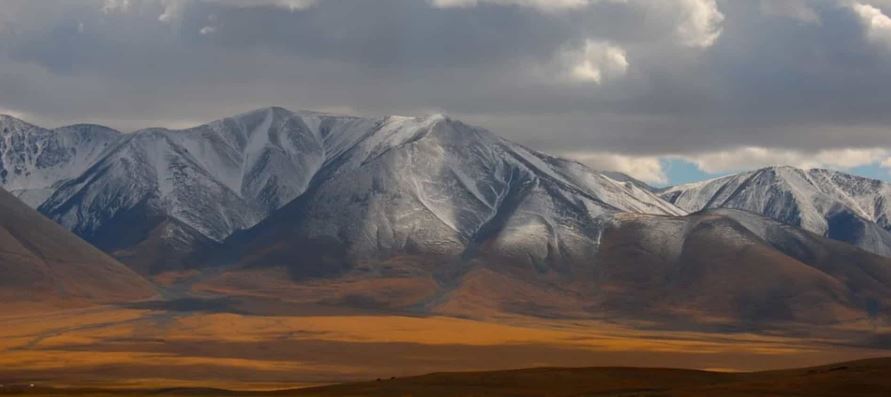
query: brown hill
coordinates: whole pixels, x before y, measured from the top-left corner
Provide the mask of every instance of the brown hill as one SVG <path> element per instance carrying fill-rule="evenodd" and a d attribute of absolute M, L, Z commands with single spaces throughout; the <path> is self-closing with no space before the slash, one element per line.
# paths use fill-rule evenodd
<path fill-rule="evenodd" d="M 617 313 L 647 313 L 653 316 L 704 319 L 754 325 L 778 325 L 784 322 L 823 324 L 876 320 L 887 317 L 891 300 L 891 259 L 748 213 L 734 210 L 719 210 L 682 217 L 655 217 L 627 215 L 604 232 L 597 258 L 594 283 L 598 288 L 596 308 Z"/>
<path fill-rule="evenodd" d="M 296 396 L 424 396 L 431 397 L 442 396 L 591 396 L 770 396 L 886 396 L 891 394 L 891 359 L 875 359 L 804 369 L 747 373 L 725 373 L 689 370 L 633 368 L 585 368 L 577 369 L 551 368 L 473 373 L 443 373 L 410 378 L 331 386 L 305 390 L 292 394 Z"/>
<path fill-rule="evenodd" d="M 329 304 L 343 304 L 388 310 L 396 308 L 421 313 L 436 313 L 479 318 L 499 313 L 515 313 L 539 317 L 650 320 L 669 327 L 712 325 L 751 329 L 781 328 L 788 323 L 869 327 L 869 323 L 888 319 L 891 308 L 891 260 L 751 213 L 734 210 L 716 210 L 682 217 L 629 214 L 618 214 L 607 222 L 593 250 L 568 253 L 557 248 L 563 243 L 558 239 L 543 259 L 535 261 L 499 246 L 502 234 L 496 230 L 488 240 L 481 241 L 474 253 L 457 258 L 421 252 L 351 262 L 335 244 L 313 246 L 311 242 L 295 243 L 288 235 L 266 238 L 264 247 L 285 247 L 276 262 L 289 262 L 289 266 L 273 272 L 258 261 L 247 261 L 203 285 L 208 290 L 233 295 L 243 294 Z M 245 257 L 250 259 L 257 251 L 248 251 Z"/>
<path fill-rule="evenodd" d="M 152 297 L 156 292 L 150 283 L 126 267 L 29 207 L 5 191 L 0 190 L 0 301 L 2 306 L 29 305 L 76 306 L 91 303 L 118 302 Z"/>
<path fill-rule="evenodd" d="M 386 379 L 302 389 L 265 392 L 238 392 L 214 389 L 110 390 L 45 389 L 23 385 L 10 385 L 0 394 L 42 396 L 74 395 L 89 396 L 145 396 L 154 395 L 177 396 L 257 396 L 360 397 L 419 396 L 430 397 L 510 396 L 515 397 L 536 396 L 567 397 L 595 396 L 614 397 L 622 396 L 661 397 L 675 396 L 694 397 L 718 396 L 729 397 L 783 396 L 834 397 L 862 396 L 866 397 L 891 395 L 891 359 L 884 358 L 842 363 L 812 368 L 746 373 L 726 373 L 706 371 L 652 368 L 543 368 L 485 372 L 439 373 L 414 377 Z"/>

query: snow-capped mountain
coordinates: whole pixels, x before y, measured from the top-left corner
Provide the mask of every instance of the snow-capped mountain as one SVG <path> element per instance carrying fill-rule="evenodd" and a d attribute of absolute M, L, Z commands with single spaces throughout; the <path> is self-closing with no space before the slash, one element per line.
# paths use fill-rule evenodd
<path fill-rule="evenodd" d="M 489 304 L 493 309 L 535 314 L 705 319 L 755 325 L 784 320 L 817 324 L 866 319 L 878 303 L 891 298 L 891 260 L 821 236 L 853 243 L 875 253 L 891 256 L 887 184 L 830 171 L 777 167 L 659 191 L 621 174 L 593 171 L 578 163 L 542 154 L 446 116 L 363 118 L 265 108 L 182 131 L 152 128 L 125 135 L 93 125 L 46 130 L 4 117 L 3 186 L 13 188 L 49 217 L 142 272 L 159 272 L 187 266 L 233 265 L 201 275 L 208 288 L 219 282 L 226 293 L 253 291 L 284 300 L 295 290 L 250 284 L 286 269 L 293 278 L 345 275 L 342 280 L 363 280 L 341 298 L 366 305 L 392 298 L 404 307 L 436 313 L 467 313 Z M 424 284 L 424 294 L 399 289 Z"/>
<path fill-rule="evenodd" d="M 93 125 L 75 125 L 52 130 L 47 130 L 8 116 L 0 115 L 0 186 L 33 207 L 38 206 L 56 190 L 60 184 L 80 175 L 106 153 L 121 137 L 118 132 L 105 127 Z"/>
<path fill-rule="evenodd" d="M 370 258 L 412 252 L 457 257 L 470 255 L 482 243 L 494 245 L 500 254 L 534 262 L 542 266 L 568 256 L 586 256 L 595 249 L 604 216 L 620 212 L 678 215 L 684 213 L 648 191 L 628 182 L 621 182 L 576 163 L 537 153 L 498 137 L 491 133 L 439 115 L 422 118 L 389 117 L 383 120 L 363 138 L 338 155 L 328 158 L 308 191 L 247 234 L 237 236 L 228 244 L 257 246 L 238 249 L 243 252 L 263 251 L 252 259 L 259 263 L 299 261 L 308 251 L 300 242 L 331 242 L 340 247 L 334 250 L 353 258 Z"/>
<path fill-rule="evenodd" d="M 185 256 L 198 247 L 211 245 L 229 236 L 232 232 L 252 226 L 261 220 L 271 211 L 291 201 L 304 191 L 319 168 L 328 150 L 321 141 L 321 131 L 347 136 L 360 134 L 373 126 L 372 121 L 348 117 L 338 117 L 309 112 L 295 113 L 279 108 L 269 108 L 247 113 L 186 130 L 148 129 L 125 135 L 82 174 L 61 184 L 39 207 L 40 211 L 101 248 L 114 253 L 143 269 L 185 260 Z"/>
<path fill-rule="evenodd" d="M 785 166 L 767 168 L 705 181 L 672 187 L 660 192 L 661 197 L 687 211 L 693 212 L 710 208 L 730 208 L 746 210 L 838 240 L 849 242 L 880 255 L 891 256 L 891 184 L 880 181 L 822 169 L 805 170 Z"/>
<path fill-rule="evenodd" d="M 491 134 L 440 115 L 417 118 L 393 116 L 375 119 L 266 108 L 185 130 L 148 129 L 125 135 L 93 125 L 45 130 L 8 117 L 2 122 L 10 137 L 2 164 L 16 176 L 3 180 L 3 186 L 14 191 L 45 214 L 96 245 L 123 258 L 138 261 L 143 270 L 159 264 L 186 260 L 186 256 L 169 256 L 173 251 L 185 255 L 199 247 L 212 245 L 265 219 L 273 211 L 301 197 L 300 203 L 316 200 L 317 206 L 295 221 L 317 236 L 347 235 L 364 241 L 355 252 L 403 247 L 410 242 L 435 246 L 450 253 L 495 226 L 517 229 L 512 238 L 534 238 L 529 233 L 556 229 L 587 242 L 596 228 L 592 220 L 601 214 L 626 211 L 671 215 L 685 213 L 646 189 L 616 175 L 595 172 L 579 164 L 536 153 Z M 41 161 L 41 153 L 65 153 L 53 156 L 54 162 Z M 516 205 L 507 225 L 503 210 Z M 145 259 L 149 246 L 153 255 L 165 254 L 158 260 Z M 343 224 L 326 219 L 345 219 Z M 548 244 L 561 244 L 556 237 Z M 426 233 L 434 238 L 418 238 Z"/>

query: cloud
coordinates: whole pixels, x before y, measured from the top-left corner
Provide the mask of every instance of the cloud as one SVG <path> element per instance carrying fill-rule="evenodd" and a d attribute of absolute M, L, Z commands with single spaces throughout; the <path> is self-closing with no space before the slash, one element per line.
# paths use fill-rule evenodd
<path fill-rule="evenodd" d="M 161 10 L 158 20 L 165 23 L 176 22 L 180 20 L 184 11 L 187 7 L 202 4 L 208 4 L 225 7 L 245 9 L 267 7 L 286 9 L 292 12 L 309 8 L 316 5 L 318 0 L 252 0 L 248 1 L 240 0 L 102 0 L 100 9 L 104 14 L 125 13 L 130 12 L 138 6 L 155 5 L 160 6 Z"/>
<path fill-rule="evenodd" d="M 696 155 L 682 157 L 686 160 L 696 164 L 699 169 L 708 173 L 717 173 L 732 172 L 776 165 L 789 165 L 804 168 L 823 168 L 846 169 L 878 163 L 891 156 L 891 150 L 874 148 L 870 149 L 850 148 L 821 150 L 814 152 L 809 152 L 797 150 L 756 147 L 744 147 L 735 149 L 717 151 Z"/>
<path fill-rule="evenodd" d="M 626 51 L 622 48 L 607 42 L 587 39 L 580 49 L 573 50 L 564 55 L 568 59 L 570 77 L 574 80 L 601 84 L 605 78 L 619 77 L 625 74 L 630 65 L 627 59 Z"/>
<path fill-rule="evenodd" d="M 167 23 L 177 21 L 181 18 L 181 15 L 186 5 L 187 0 L 160 0 L 163 10 L 162 14 L 158 18 L 159 21 Z"/>
<path fill-rule="evenodd" d="M 865 30 L 867 38 L 875 43 L 891 47 L 891 18 L 884 14 L 881 9 L 869 4 L 865 4 L 858 2 L 850 2 L 849 5 L 859 19 Z"/>
<path fill-rule="evenodd" d="M 725 17 L 720 11 L 715 0 L 675 0 L 676 5 L 681 13 L 681 19 L 676 29 L 677 34 L 683 44 L 694 47 L 711 47 L 721 34 L 722 30 L 722 23 Z"/>
<path fill-rule="evenodd" d="M 576 10 L 599 4 L 623 5 L 630 9 L 637 9 L 649 14 L 654 14 L 660 17 L 668 17 L 677 21 L 673 33 L 681 43 L 687 46 L 704 48 L 713 45 L 721 33 L 724 16 L 720 11 L 715 0 L 662 0 L 658 1 L 646 0 L 428 0 L 431 5 L 438 8 L 467 8 L 476 7 L 482 4 L 505 6 L 527 7 L 549 12 Z"/>
<path fill-rule="evenodd" d="M 566 152 L 561 155 L 580 162 L 596 170 L 613 171 L 624 173 L 644 182 L 654 184 L 664 185 L 669 182 L 659 157 L 651 156 L 628 156 L 614 153 L 596 152 Z"/>
<path fill-rule="evenodd" d="M 810 6 L 805 0 L 760 0 L 760 10 L 763 15 L 771 16 L 789 18 L 805 23 L 820 23 L 820 18 L 815 9 Z"/>
<path fill-rule="evenodd" d="M 303 10 L 315 6 L 319 0 L 252 0 L 248 1 L 240 0 L 200 0 L 208 3 L 212 3 L 224 6 L 239 8 L 273 7 L 285 9 L 292 11 Z"/>
<path fill-rule="evenodd" d="M 340 1 L 130 0 L 5 0 L 0 15 L 0 107 L 27 113 L 27 120 L 49 126 L 88 121 L 128 130 L 155 125 L 176 126 L 207 121 L 262 106 L 277 105 L 295 109 L 348 108 L 361 115 L 419 115 L 433 108 L 533 148 L 551 153 L 599 153 L 587 161 L 627 172 L 635 163 L 648 164 L 630 172 L 654 182 L 660 179 L 656 160 L 673 156 L 697 158 L 709 169 L 747 168 L 773 163 L 842 165 L 863 162 L 856 153 L 843 162 L 847 148 L 891 149 L 887 131 L 891 121 L 891 57 L 883 44 L 891 2 L 884 0 L 839 0 L 610 0 L 576 1 L 490 0 L 439 2 L 411 0 Z"/>
<path fill-rule="evenodd" d="M 439 8 L 458 8 L 475 7 L 481 4 L 489 4 L 505 6 L 511 6 L 530 7 L 546 11 L 574 9 L 584 7 L 593 2 L 590 0 L 430 0 L 430 4 Z"/>
<path fill-rule="evenodd" d="M 129 10 L 132 4 L 130 0 L 103 0 L 101 7 L 102 12 L 108 14 L 118 12 L 124 12 Z"/>
<path fill-rule="evenodd" d="M 679 159 L 693 164 L 701 171 L 708 174 L 723 174 L 750 170 L 769 166 L 788 165 L 805 169 L 814 168 L 826 168 L 844 170 L 849 170 L 859 167 L 875 165 L 891 170 L 891 149 L 872 148 L 874 149 L 850 148 L 823 150 L 812 152 L 798 150 L 755 147 L 743 147 L 734 149 L 715 151 L 692 155 L 637 156 L 605 152 L 569 151 L 560 154 L 566 157 L 583 163 L 594 169 L 600 170 L 621 172 L 648 183 L 656 185 L 665 185 L 670 183 L 665 167 L 665 162 L 672 159 Z"/>

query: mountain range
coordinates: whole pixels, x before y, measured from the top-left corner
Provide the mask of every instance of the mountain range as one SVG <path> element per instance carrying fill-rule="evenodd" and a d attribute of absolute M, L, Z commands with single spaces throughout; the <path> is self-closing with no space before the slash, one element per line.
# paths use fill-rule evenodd
<path fill-rule="evenodd" d="M 788 321 L 822 324 L 866 319 L 883 313 L 891 297 L 890 185 L 833 171 L 775 167 L 688 185 L 656 189 L 622 174 L 595 171 L 579 163 L 540 153 L 446 116 L 365 118 L 265 108 L 184 130 L 148 129 L 125 134 L 101 126 L 79 125 L 47 130 L 7 116 L 0 117 L 0 181 L 5 189 L 77 235 L 145 275 L 189 268 L 219 268 L 243 276 L 269 269 L 285 269 L 293 282 L 310 279 L 412 279 L 424 294 L 391 292 L 400 302 L 385 302 L 365 288 L 351 295 L 352 301 L 452 314 L 478 306 L 537 315 L 588 316 L 713 319 L 748 324 Z"/>
<path fill-rule="evenodd" d="M 824 169 L 804 170 L 786 166 L 767 168 L 695 183 L 666 188 L 659 193 L 661 197 L 688 212 L 717 208 L 731 208 L 749 211 L 837 240 L 848 242 L 879 255 L 891 256 L 891 184 L 884 182 Z"/>
<path fill-rule="evenodd" d="M 452 252 L 479 232 L 502 208 L 512 191 L 525 190 L 562 200 L 562 209 L 586 214 L 625 211 L 678 215 L 684 212 L 641 186 L 592 171 L 579 164 L 540 154 L 440 115 L 421 118 L 393 117 L 370 119 L 271 108 L 262 109 L 182 131 L 150 129 L 124 134 L 100 126 L 82 125 L 46 130 L 9 117 L 2 118 L 3 138 L 0 142 L 2 187 L 88 241 L 146 273 L 167 270 L 171 263 L 187 264 L 191 253 L 214 246 L 239 230 L 248 229 L 300 196 L 305 201 L 321 193 L 323 205 L 311 211 L 328 226 L 338 224 L 326 216 L 345 216 L 351 230 L 327 230 L 310 225 L 319 235 L 349 234 L 351 239 L 369 233 L 378 235 L 354 250 L 357 254 L 373 249 L 396 249 L 410 243 L 407 235 L 420 228 L 433 236 L 438 249 Z M 360 217 L 377 217 L 359 225 Z"/>

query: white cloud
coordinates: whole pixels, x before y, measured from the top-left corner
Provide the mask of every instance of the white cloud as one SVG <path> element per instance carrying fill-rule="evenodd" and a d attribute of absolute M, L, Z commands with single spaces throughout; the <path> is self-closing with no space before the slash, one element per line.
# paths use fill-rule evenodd
<path fill-rule="evenodd" d="M 216 28 L 212 26 L 205 26 L 201 28 L 199 32 L 202 35 L 208 35 L 213 33 L 216 32 Z"/>
<path fill-rule="evenodd" d="M 182 16 L 183 12 L 189 4 L 200 3 L 213 4 L 225 7 L 240 8 L 275 7 L 295 11 L 305 9 L 316 5 L 318 0 L 198 0 L 102 0 L 101 5 L 102 12 L 108 14 L 129 12 L 136 8 L 137 2 L 139 5 L 150 4 L 156 4 L 160 6 L 162 11 L 158 18 L 159 21 L 167 23 L 178 21 Z"/>
<path fill-rule="evenodd" d="M 763 15 L 774 16 L 789 18 L 808 23 L 820 23 L 820 18 L 817 12 L 803 0 L 761 0 L 760 5 L 760 10 Z"/>
<path fill-rule="evenodd" d="M 732 172 L 777 165 L 789 165 L 801 168 L 816 168 L 823 167 L 830 168 L 845 169 L 877 163 L 888 157 L 891 153 L 885 149 L 862 149 L 854 148 L 821 150 L 816 152 L 808 152 L 796 150 L 764 148 L 760 147 L 745 147 L 741 148 L 680 157 L 695 164 L 699 169 L 708 173 Z"/>
<path fill-rule="evenodd" d="M 876 164 L 891 171 L 891 149 L 866 149 L 852 148 L 823 150 L 815 152 L 757 147 L 744 147 L 736 149 L 711 152 L 694 155 L 671 155 L 663 156 L 657 155 L 641 156 L 602 152 L 569 151 L 561 154 L 566 157 L 583 163 L 594 169 L 621 172 L 651 184 L 663 185 L 669 182 L 662 160 L 679 159 L 692 163 L 705 173 L 714 174 L 746 171 L 769 166 L 788 165 L 801 168 L 826 168 L 846 170 L 856 167 Z"/>
<path fill-rule="evenodd" d="M 101 8 L 102 12 L 108 14 L 116 12 L 125 12 L 129 10 L 132 4 L 130 0 L 103 0 Z"/>
<path fill-rule="evenodd" d="M 581 48 L 566 52 L 564 56 L 568 65 L 568 71 L 571 78 L 576 81 L 594 82 L 600 84 L 606 79 L 621 76 L 627 73 L 630 64 L 625 50 L 618 46 L 602 41 L 588 39 Z"/>
<path fill-rule="evenodd" d="M 874 43 L 891 46 L 891 18 L 884 14 L 881 9 L 869 4 L 864 4 L 856 1 L 849 3 L 849 6 L 859 19 L 864 28 L 867 38 Z"/>
<path fill-rule="evenodd" d="M 213 3 L 230 7 L 239 8 L 273 7 L 283 8 L 292 11 L 302 10 L 313 6 L 317 4 L 317 0 L 201 0 L 208 3 Z"/>
<path fill-rule="evenodd" d="M 474 7 L 480 4 L 485 3 L 497 5 L 530 7 L 546 11 L 551 11 L 573 9 L 584 7 L 594 2 L 590 0 L 429 0 L 434 7 L 441 8 L 459 8 Z"/>
<path fill-rule="evenodd" d="M 163 8 L 163 12 L 158 18 L 159 21 L 167 23 L 175 21 L 178 21 L 181 17 L 186 4 L 186 0 L 159 0 Z"/>
<path fill-rule="evenodd" d="M 681 13 L 681 19 L 676 29 L 676 33 L 681 42 L 687 46 L 704 48 L 713 45 L 720 35 L 722 31 L 722 23 L 725 17 L 719 10 L 715 0 L 676 0 L 674 6 L 676 6 Z"/>
<path fill-rule="evenodd" d="M 612 171 L 621 172 L 647 183 L 658 184 L 668 184 L 668 179 L 659 157 L 653 156 L 633 156 L 601 152 L 569 152 L 562 154 L 566 157 L 580 162 L 596 170 Z"/>
<path fill-rule="evenodd" d="M 142 10 L 143 6 L 159 6 L 161 10 L 158 20 L 166 23 L 178 20 L 182 12 L 189 0 L 102 0 L 101 11 L 106 14 L 125 14 Z"/>

